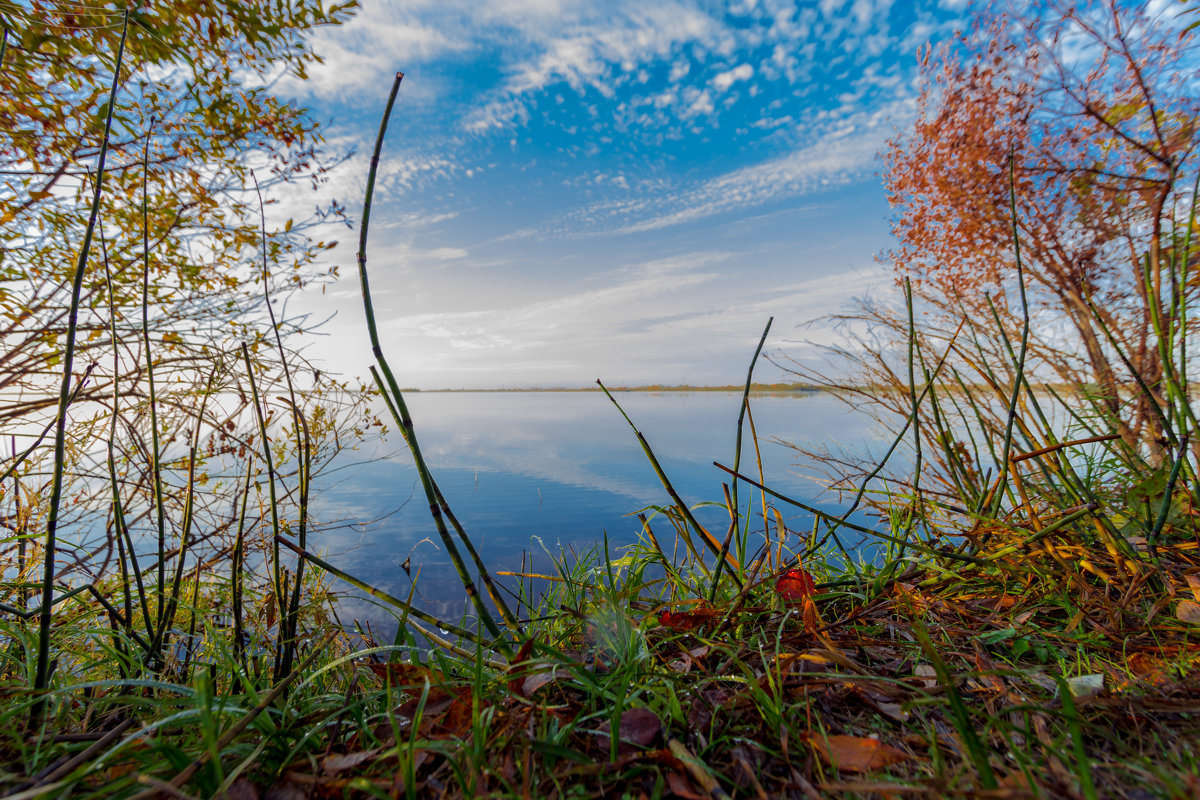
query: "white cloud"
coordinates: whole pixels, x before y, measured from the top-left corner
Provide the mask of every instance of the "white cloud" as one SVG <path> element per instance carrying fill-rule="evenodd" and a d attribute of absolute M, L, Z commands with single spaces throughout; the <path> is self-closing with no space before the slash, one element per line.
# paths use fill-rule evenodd
<path fill-rule="evenodd" d="M 548 36 L 544 31 L 524 31 L 532 36 L 518 49 L 526 54 L 505 69 L 507 76 L 493 98 L 467 117 L 466 129 L 477 133 L 517 124 L 527 119 L 527 100 L 549 86 L 563 81 L 579 94 L 590 88 L 608 99 L 614 95 L 613 77 L 616 72 L 635 73 L 639 67 L 670 58 L 687 42 L 714 42 L 719 29 L 715 21 L 700 10 L 678 2 L 652 4 L 626 3 L 596 15 L 567 22 L 560 31 Z M 671 69 L 672 83 L 684 77 L 689 69 L 687 59 L 677 59 Z"/>
<path fill-rule="evenodd" d="M 452 247 L 439 247 L 428 251 L 425 256 L 432 259 L 440 261 L 454 260 L 464 258 L 469 255 L 468 251 L 462 248 Z"/>
<path fill-rule="evenodd" d="M 730 88 L 736 82 L 749 80 L 753 75 L 754 70 L 752 66 L 748 64 L 742 64 L 732 69 L 721 73 L 712 78 L 712 85 L 719 92 L 723 92 Z"/>

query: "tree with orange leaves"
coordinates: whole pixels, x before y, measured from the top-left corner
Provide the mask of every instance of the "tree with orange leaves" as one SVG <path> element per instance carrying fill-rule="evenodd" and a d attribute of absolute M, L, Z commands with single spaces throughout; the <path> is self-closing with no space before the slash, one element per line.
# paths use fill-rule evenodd
<path fill-rule="evenodd" d="M 945 313 L 984 321 L 998 318 L 1011 337 L 1022 328 L 1014 243 L 1019 244 L 1031 314 L 1030 353 L 1067 384 L 1089 388 L 1112 425 L 1131 445 L 1160 443 L 1169 424 L 1154 407 L 1171 409 L 1171 392 L 1187 394 L 1186 336 L 1199 285 L 1186 277 L 1196 258 L 1195 238 L 1188 235 L 1200 126 L 1197 32 L 1176 16 L 1153 15 L 1145 8 L 1110 0 L 1101 8 L 1078 9 L 1057 4 L 987 17 L 956 41 L 921 56 L 925 82 L 913 131 L 888 143 L 885 178 L 898 245 L 886 256 L 900 275 L 910 278 L 919 297 Z"/>

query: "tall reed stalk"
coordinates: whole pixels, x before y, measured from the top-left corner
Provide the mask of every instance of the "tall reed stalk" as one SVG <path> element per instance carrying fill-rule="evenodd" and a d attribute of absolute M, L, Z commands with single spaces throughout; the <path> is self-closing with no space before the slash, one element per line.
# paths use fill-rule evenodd
<path fill-rule="evenodd" d="M 447 528 L 437 490 L 420 448 L 404 397 L 383 353 L 378 334 L 369 285 L 367 266 L 367 245 L 371 210 L 376 179 L 384 138 L 404 73 L 397 73 L 382 117 L 370 164 L 364 198 L 357 257 L 364 309 L 373 355 L 382 378 L 381 384 L 400 430 L 412 454 L 436 529 L 464 588 L 483 624 L 495 638 L 498 647 L 507 654 L 511 649 L 502 639 L 502 633 L 484 602 Z M 469 541 L 465 533 L 459 533 L 464 544 Z M 481 562 L 477 565 L 482 575 L 486 572 Z"/>
<path fill-rule="evenodd" d="M 270 297 L 265 208 L 260 187 L 252 169 L 251 175 L 259 205 L 260 218 L 263 294 L 288 393 L 288 404 L 291 410 L 298 451 L 299 510 L 298 531 L 299 546 L 303 549 L 307 546 L 308 507 L 311 451 L 307 425 L 298 403 L 281 335 Z M 290 598 L 280 597 L 283 635 L 281 639 L 283 652 L 277 661 L 275 677 L 277 681 L 290 671 L 294 654 L 304 563 L 302 558 L 297 560 L 293 590 Z M 264 447 L 269 447 L 263 426 Z M 274 552 L 278 553 L 278 545 L 274 545 Z"/>
<path fill-rule="evenodd" d="M 55 432 L 54 455 L 54 472 L 50 497 L 45 543 L 45 556 L 42 585 L 42 605 L 39 622 L 38 653 L 34 691 L 40 694 L 48 687 L 50 666 L 50 640 L 57 545 L 56 539 L 65 468 L 65 445 L 66 421 L 70 395 L 80 297 L 92 239 L 99 215 L 104 175 L 114 108 L 128 30 L 129 14 L 127 10 L 123 16 L 122 33 L 115 63 L 97 168 L 91 208 L 72 282 L 72 289 Z M 44 700 L 40 695 L 33 709 L 32 726 L 39 726 L 44 711 Z"/>

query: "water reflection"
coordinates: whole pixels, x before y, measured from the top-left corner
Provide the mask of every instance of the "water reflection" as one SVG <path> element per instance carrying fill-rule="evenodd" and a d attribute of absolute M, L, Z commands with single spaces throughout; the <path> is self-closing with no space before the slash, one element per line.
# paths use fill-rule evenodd
<path fill-rule="evenodd" d="M 532 537 L 538 537 L 552 550 L 562 547 L 582 552 L 596 545 L 605 531 L 613 549 L 635 542 L 640 526 L 633 514 L 651 505 L 670 502 L 630 428 L 601 393 L 525 392 L 517 393 L 414 393 L 407 398 L 422 448 L 443 493 L 491 569 L 519 569 L 526 551 L 540 569 L 551 565 Z M 337 483 L 323 487 L 316 513 L 329 526 L 311 540 L 333 563 L 400 597 L 406 597 L 419 570 L 415 597 L 422 607 L 444 618 L 457 619 L 464 608 L 461 587 L 433 528 L 411 459 L 398 435 L 371 453 L 355 452 L 335 474 Z M 657 393 L 617 393 L 617 399 L 642 431 L 677 490 L 689 504 L 722 498 L 721 483 L 729 477 L 712 465 L 713 460 L 732 465 L 740 394 L 719 392 Z M 752 396 L 752 405 L 768 486 L 831 511 L 838 507 L 822 494 L 816 471 L 796 462 L 797 454 L 770 439 L 817 445 L 877 447 L 879 439 L 870 421 L 825 393 Z M 386 627 L 391 616 L 350 597 L 343 605 L 342 613 Z M 812 524 L 801 511 L 782 507 L 788 526 L 804 530 Z M 743 445 L 744 471 L 757 471 L 747 425 Z M 723 530 L 724 511 L 707 511 Z M 400 566 L 409 558 L 412 578 Z M 364 527 L 344 524 L 379 520 Z M 374 456 L 383 460 L 354 464 Z"/>

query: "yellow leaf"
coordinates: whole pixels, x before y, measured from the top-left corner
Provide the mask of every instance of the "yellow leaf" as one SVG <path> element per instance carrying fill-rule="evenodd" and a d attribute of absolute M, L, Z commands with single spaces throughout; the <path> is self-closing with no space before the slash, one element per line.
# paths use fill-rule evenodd
<path fill-rule="evenodd" d="M 1197 601 L 1200 601 L 1200 575 L 1186 575 L 1185 578 L 1191 590 Z"/>

